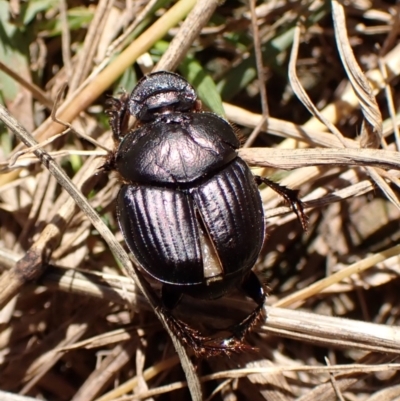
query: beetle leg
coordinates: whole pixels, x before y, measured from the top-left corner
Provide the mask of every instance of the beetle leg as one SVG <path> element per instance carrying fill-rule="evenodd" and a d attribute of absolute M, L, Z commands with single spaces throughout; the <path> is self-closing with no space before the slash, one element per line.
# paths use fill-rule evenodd
<path fill-rule="evenodd" d="M 304 211 L 304 204 L 298 197 L 298 190 L 293 190 L 272 181 L 265 177 L 258 176 L 254 176 L 257 185 L 260 185 L 262 183 L 268 186 L 277 193 L 285 199 L 290 205 L 292 209 L 296 215 L 302 226 L 305 231 L 307 231 L 308 225 L 308 219 Z"/>
<path fill-rule="evenodd" d="M 263 287 L 255 273 L 252 270 L 241 283 L 241 288 L 247 296 L 254 300 L 257 306 L 250 315 L 238 324 L 230 328 L 232 332 L 237 339 L 242 340 L 247 332 L 248 332 L 261 316 L 266 298 L 266 294 Z"/>
<path fill-rule="evenodd" d="M 222 354 L 231 355 L 229 354 L 245 351 L 254 351 L 254 348 L 244 343 L 243 341 L 246 334 L 258 320 L 262 314 L 264 305 L 266 299 L 266 295 L 262 285 L 255 274 L 251 271 L 242 282 L 240 287 L 245 293 L 245 294 L 256 302 L 257 306 L 250 315 L 239 323 L 226 329 L 232 335 L 224 338 L 220 336 L 212 338 L 204 339 L 202 345 L 207 356 L 210 356 Z"/>
<path fill-rule="evenodd" d="M 162 288 L 161 295 L 161 299 L 163 304 L 167 309 L 171 310 L 175 308 L 178 304 L 182 297 L 182 293 L 181 292 L 174 289 L 169 286 L 163 285 Z"/>
<path fill-rule="evenodd" d="M 194 350 L 194 353 L 198 356 L 207 354 L 206 350 L 203 344 L 207 342 L 208 338 L 201 335 L 200 332 L 194 329 L 184 322 L 174 316 L 171 312 L 178 304 L 182 297 L 182 292 L 163 284 L 161 294 L 161 300 L 164 307 L 163 313 L 168 321 L 170 326 L 181 341 Z"/>
<path fill-rule="evenodd" d="M 192 328 L 188 324 L 177 318 L 171 313 L 171 309 L 176 306 L 179 301 L 181 296 L 172 299 L 169 293 L 167 301 L 164 297 L 165 291 L 164 293 L 165 286 L 163 286 L 162 295 L 162 302 L 164 305 L 162 312 L 167 321 L 170 328 L 180 340 L 180 341 L 193 350 L 196 356 L 203 356 L 211 354 L 205 349 L 207 348 L 203 345 L 209 341 L 209 338 L 202 336 L 200 332 Z"/>
<path fill-rule="evenodd" d="M 116 142 L 120 142 L 124 134 L 122 134 L 125 130 L 125 126 L 129 119 L 129 114 L 127 113 L 128 107 L 129 94 L 127 92 L 123 92 L 123 94 L 118 98 L 112 97 L 107 100 L 107 104 L 110 106 L 106 111 L 109 116 L 109 122 L 113 135 L 113 137 Z"/>
<path fill-rule="evenodd" d="M 227 355 L 244 351 L 254 351 L 254 348 L 244 343 L 243 342 L 243 338 L 238 338 L 237 334 L 231 335 L 230 337 L 212 336 L 208 337 L 204 336 L 198 331 L 194 329 L 184 322 L 178 319 L 171 314 L 169 310 L 165 309 L 164 308 L 163 313 L 170 327 L 181 341 L 192 350 L 197 357 L 206 357 L 217 356 L 222 354 Z M 252 323 L 250 324 L 240 337 L 244 337 L 244 333 L 251 327 Z M 231 329 L 228 333 L 232 334 Z M 256 316 L 254 320 L 255 321 L 258 316 Z"/>
<path fill-rule="evenodd" d="M 196 356 L 207 356 L 211 354 L 204 345 L 209 341 L 209 338 L 202 336 L 200 332 L 194 329 L 187 324 L 181 320 L 176 318 L 169 309 L 164 308 L 163 314 L 168 322 L 169 326 L 173 331 L 178 338 L 187 346 L 194 351 Z"/>
<path fill-rule="evenodd" d="M 171 314 L 171 310 L 177 306 L 182 296 L 181 292 L 174 289 L 168 286 L 163 285 L 161 295 L 161 300 L 164 307 L 163 313 L 174 332 L 183 343 L 192 349 L 197 357 L 207 357 L 220 355 L 222 354 L 229 355 L 234 352 L 247 351 L 253 350 L 253 348 L 243 343 L 242 341 L 245 334 L 251 327 L 258 317 L 262 308 L 264 301 L 262 301 L 261 306 L 251 314 L 252 318 L 247 318 L 238 325 L 233 328 L 228 329 L 231 336 L 226 338 L 218 335 L 207 337 L 202 335 L 199 331 L 194 329 L 186 323 Z M 246 294 L 251 293 L 250 297 L 254 299 L 254 291 L 245 289 Z M 251 283 L 248 287 L 254 287 Z M 259 285 L 258 279 L 254 276 Z"/>

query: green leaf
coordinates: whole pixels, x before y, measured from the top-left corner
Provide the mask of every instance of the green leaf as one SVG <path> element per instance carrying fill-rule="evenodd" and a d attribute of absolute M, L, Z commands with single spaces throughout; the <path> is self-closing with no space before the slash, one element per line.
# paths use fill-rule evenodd
<path fill-rule="evenodd" d="M 192 56 L 186 56 L 186 57 L 178 68 L 181 73 L 195 89 L 201 101 L 213 112 L 222 116 L 225 116 L 225 114 L 219 93 L 213 80 L 204 67 Z M 165 41 L 158 41 L 150 52 L 157 61 L 167 49 L 169 45 L 169 43 Z"/>
<path fill-rule="evenodd" d="M 122 90 L 127 90 L 128 92 L 132 90 L 135 86 L 137 82 L 137 77 L 134 68 L 128 68 L 121 76 L 114 86 L 114 95 L 116 96 L 120 95 Z"/>
<path fill-rule="evenodd" d="M 22 26 L 25 26 L 32 22 L 38 13 L 45 12 L 55 8 L 59 6 L 59 0 L 32 0 L 22 4 L 21 9 L 21 13 L 19 19 L 22 23 Z"/>
<path fill-rule="evenodd" d="M 91 21 L 93 17 L 93 10 L 89 8 L 83 7 L 75 7 L 77 8 L 72 8 L 67 11 L 67 16 L 68 26 L 71 31 L 79 29 L 88 25 Z M 60 18 L 56 18 L 45 22 L 42 26 L 38 27 L 39 31 L 46 31 L 46 37 L 52 37 L 61 35 L 61 22 Z"/>
<path fill-rule="evenodd" d="M 20 73 L 24 76 L 29 69 L 29 48 L 31 36 L 26 33 L 21 31 L 17 26 L 9 22 L 9 2 L 2 0 L 0 0 L 0 61 L 4 64 L 18 73 Z M 19 84 L 7 74 L 1 71 L 0 72 L 0 90 L 2 98 L 6 105 L 10 102 L 14 100 L 19 90 Z"/>
<path fill-rule="evenodd" d="M 179 69 L 186 78 L 193 86 L 202 102 L 213 112 L 222 116 L 225 115 L 221 99 L 216 86 L 213 80 L 206 70 L 202 66 L 194 57 L 188 56 L 183 61 L 179 67 Z"/>
<path fill-rule="evenodd" d="M 236 66 L 229 71 L 217 85 L 218 90 L 223 100 L 227 101 L 234 97 L 239 92 L 244 89 L 256 78 L 257 74 L 255 55 L 253 50 L 249 56 Z M 281 56 L 286 54 L 293 42 L 294 28 L 296 21 L 292 21 L 291 23 L 281 28 L 277 33 L 275 37 L 263 44 L 261 48 L 264 66 L 268 66 L 278 74 L 286 74 L 286 68 L 282 69 Z M 307 25 L 311 25 L 326 16 L 329 10 L 327 4 L 323 3 L 320 8 L 308 16 Z"/>

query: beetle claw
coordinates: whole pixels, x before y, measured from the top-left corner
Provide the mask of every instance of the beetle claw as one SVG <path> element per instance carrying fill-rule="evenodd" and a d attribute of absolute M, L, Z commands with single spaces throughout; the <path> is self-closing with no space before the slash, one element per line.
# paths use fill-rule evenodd
<path fill-rule="evenodd" d="M 210 354 L 206 351 L 208 350 L 207 343 L 211 341 L 211 337 L 202 336 L 199 331 L 194 329 L 184 322 L 176 318 L 168 311 L 164 310 L 163 312 L 166 317 L 171 329 L 172 329 L 177 336 L 184 344 L 192 349 L 197 357 L 202 356 L 206 356 Z"/>
<path fill-rule="evenodd" d="M 184 344 L 192 349 L 196 357 L 207 357 L 224 355 L 229 356 L 233 353 L 256 351 L 256 348 L 249 345 L 244 342 L 245 335 L 258 321 L 262 314 L 263 307 L 259 305 L 251 314 L 238 324 L 230 327 L 226 331 L 230 332 L 230 336 L 202 336 L 199 330 L 194 329 L 186 323 L 174 317 L 169 311 L 165 310 L 163 312 L 167 319 L 173 331 Z"/>
<path fill-rule="evenodd" d="M 233 336 L 226 338 L 218 338 L 210 340 L 204 343 L 203 346 L 206 351 L 205 356 L 214 356 L 225 355 L 229 356 L 234 353 L 237 354 L 241 352 L 246 352 L 255 351 L 257 349 L 245 343 L 240 339 L 233 335 Z"/>

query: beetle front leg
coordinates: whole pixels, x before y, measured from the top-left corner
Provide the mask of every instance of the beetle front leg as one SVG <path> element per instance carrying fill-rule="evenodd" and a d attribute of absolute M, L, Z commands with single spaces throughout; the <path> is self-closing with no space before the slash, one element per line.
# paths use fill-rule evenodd
<path fill-rule="evenodd" d="M 290 205 L 292 209 L 296 215 L 301 224 L 303 229 L 307 232 L 308 224 L 308 220 L 307 216 L 304 211 L 304 204 L 298 197 L 298 190 L 293 190 L 272 181 L 265 177 L 258 176 L 254 176 L 257 185 L 264 184 L 269 187 L 285 199 Z"/>
<path fill-rule="evenodd" d="M 107 100 L 107 103 L 110 107 L 105 111 L 109 116 L 109 122 L 113 135 L 113 139 L 118 143 L 120 142 L 123 136 L 123 132 L 125 131 L 129 118 L 128 107 L 129 95 L 125 90 L 119 98 L 112 97 Z"/>

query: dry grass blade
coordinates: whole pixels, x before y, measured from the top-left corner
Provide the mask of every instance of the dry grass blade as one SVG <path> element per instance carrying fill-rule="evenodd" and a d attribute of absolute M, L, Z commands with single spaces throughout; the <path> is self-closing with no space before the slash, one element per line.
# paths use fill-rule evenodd
<path fill-rule="evenodd" d="M 135 377 L 121 385 L 110 391 L 94 401 L 112 401 L 119 397 L 120 397 L 133 390 L 138 384 L 138 378 L 136 375 Z M 177 357 L 173 357 L 158 363 L 160 364 L 155 365 L 143 372 L 143 377 L 148 380 L 166 370 L 179 363 L 179 359 Z"/>
<path fill-rule="evenodd" d="M 332 372 L 330 372 L 330 380 L 335 391 L 337 398 L 338 396 L 339 401 L 345 401 L 341 392 L 338 386 L 337 385 L 335 378 Z M 327 358 L 325 358 L 325 360 L 328 366 L 330 365 L 329 359 Z"/>
<path fill-rule="evenodd" d="M 130 362 L 138 345 L 136 339 L 129 339 L 131 340 L 115 347 L 92 373 L 84 384 L 74 396 L 71 401 L 85 401 L 89 399 L 95 399 L 101 391 L 115 375 L 123 366 Z"/>
<path fill-rule="evenodd" d="M 355 347 L 360 350 L 374 352 L 386 352 L 395 355 L 399 355 L 400 351 L 399 343 L 400 331 L 398 327 L 390 327 L 383 325 L 329 316 L 324 316 L 320 315 L 318 318 L 313 314 L 300 310 L 285 309 L 273 306 L 267 309 L 269 316 L 262 328 L 263 331 L 280 335 L 287 335 L 291 338 L 300 339 L 311 343 L 328 344 L 335 347 Z M 285 301 L 279 304 L 288 304 Z"/>
<path fill-rule="evenodd" d="M 348 277 L 353 274 L 358 273 L 375 266 L 377 264 L 384 261 L 389 258 L 396 256 L 400 254 L 400 244 L 377 254 L 366 258 L 324 279 L 309 286 L 303 290 L 296 292 L 289 296 L 278 301 L 275 305 L 280 307 L 289 306 L 299 301 L 304 301 L 309 297 L 318 294 L 330 286 Z"/>
<path fill-rule="evenodd" d="M 269 119 L 268 132 L 279 137 L 295 139 L 306 143 L 310 145 L 325 147 L 333 147 L 338 148 L 344 144 L 333 135 L 312 127 L 315 124 L 308 124 L 300 125 L 284 120 L 271 117 Z M 253 128 L 262 123 L 263 118 L 261 114 L 252 113 L 245 109 L 224 102 L 224 107 L 228 119 L 234 123 L 247 127 Z M 400 116 L 396 116 L 395 120 L 387 123 L 383 132 L 383 136 L 387 138 L 400 123 Z M 359 148 L 359 143 L 355 140 L 348 138 L 342 138 L 346 148 Z"/>
<path fill-rule="evenodd" d="M 6 392 L 0 390 L 0 396 L 3 401 L 37 401 L 37 398 L 35 398 L 24 396 Z"/>
<path fill-rule="evenodd" d="M 304 19 L 300 17 L 295 29 L 294 34 L 294 38 L 290 57 L 288 74 L 291 85 L 294 92 L 302 103 L 306 106 L 310 113 L 327 127 L 335 136 L 339 140 L 343 147 L 345 147 L 345 141 L 340 131 L 322 114 L 318 110 L 305 91 L 303 86 L 298 78 L 296 70 L 296 64 L 298 56 L 298 51 L 300 43 L 300 36 L 302 31 L 304 27 Z"/>
<path fill-rule="evenodd" d="M 400 131 L 398 126 L 396 123 L 396 113 L 394 101 L 393 96 L 393 92 L 389 83 L 387 82 L 388 78 L 387 70 L 385 65 L 382 59 L 379 59 L 379 63 L 380 69 L 382 76 L 386 83 L 385 86 L 385 90 L 387 101 L 388 107 L 393 124 L 394 128 L 394 133 L 396 140 L 396 148 L 399 152 L 400 148 Z M 382 146 L 386 147 L 388 146 L 384 138 L 382 138 Z M 400 13 L 398 13 L 398 19 L 400 27 Z"/>
<path fill-rule="evenodd" d="M 168 50 L 161 59 L 155 68 L 156 71 L 161 70 L 175 70 L 183 58 L 193 41 L 199 34 L 201 30 L 206 24 L 213 14 L 218 4 L 218 0 L 198 0 L 190 13 L 182 25 L 178 33 L 173 40 L 172 40 Z"/>
<path fill-rule="evenodd" d="M 101 0 L 98 4 L 93 20 L 89 27 L 82 49 L 78 57 L 78 61 L 73 71 L 73 73 L 69 82 L 69 88 L 70 92 L 74 92 L 90 72 L 95 54 L 101 34 L 104 28 L 105 21 L 113 6 L 115 0 Z"/>
<path fill-rule="evenodd" d="M 377 170 L 371 167 L 367 167 L 367 170 L 374 181 L 380 188 L 391 202 L 400 210 L 400 201 L 397 194 L 395 192 L 382 177 Z"/>
<path fill-rule="evenodd" d="M 252 149 L 241 149 L 240 154 L 250 165 L 254 165 L 266 167 L 271 167 L 279 169 L 289 170 L 302 167 L 327 165 L 336 166 L 372 166 L 390 169 L 400 170 L 400 157 L 399 152 L 374 149 L 345 149 L 341 148 L 337 149 L 295 149 L 293 150 L 285 149 L 250 148 Z"/>
<path fill-rule="evenodd" d="M 23 86 L 29 90 L 36 99 L 40 101 L 42 105 L 46 106 L 47 108 L 51 109 L 53 105 L 51 100 L 44 91 L 32 83 L 27 81 L 13 70 L 6 65 L 0 61 L 0 70 L 4 71 Z"/>
<path fill-rule="evenodd" d="M 373 94 L 376 95 L 380 90 L 384 88 L 387 83 L 400 75 L 400 44 L 397 44 L 390 52 L 386 54 L 383 60 L 387 68 L 387 79 L 384 80 L 379 68 L 373 68 L 366 72 L 366 75 L 373 89 Z M 348 83 L 338 99 L 326 106 L 320 113 L 326 118 L 335 123 L 344 118 L 348 118 L 351 114 L 359 105 L 359 99 L 355 96 L 354 91 L 350 83 Z M 307 128 L 312 128 L 322 130 L 326 130 L 326 125 L 315 118 L 312 118 L 305 124 Z"/>
<path fill-rule="evenodd" d="M 372 130 L 366 128 L 366 139 L 364 139 L 365 146 L 377 147 L 381 144 L 382 128 L 382 116 L 368 80 L 360 68 L 354 56 L 349 40 L 346 25 L 345 14 L 343 5 L 336 0 L 331 0 L 332 10 L 332 16 L 334 24 L 336 41 L 341 60 L 346 71 L 349 80 L 360 103 L 362 112 L 368 124 L 371 126 Z"/>
<path fill-rule="evenodd" d="M 293 43 L 289 66 L 289 77 L 294 91 L 301 101 L 318 120 L 325 124 L 328 128 L 337 138 L 345 148 L 345 141 L 339 130 L 321 113 L 317 109 L 309 97 L 298 79 L 296 71 L 296 62 L 298 54 L 298 49 L 300 41 L 300 35 L 303 25 L 303 18 L 300 18 L 295 30 Z M 369 113 L 367 120 L 374 128 L 375 134 L 379 136 L 380 143 L 382 119 L 379 110 L 376 112 L 377 105 L 363 74 L 359 70 L 358 66 L 352 58 L 352 52 L 349 52 L 349 46 L 345 46 L 341 43 L 343 55 L 346 61 L 344 63 L 349 75 L 353 77 L 350 80 L 353 86 L 356 87 L 356 92 L 361 99 L 362 93 L 368 93 L 370 101 L 367 106 L 363 108 L 365 114 L 368 109 Z M 400 209 L 400 202 L 394 192 L 385 181 L 379 175 L 376 171 L 371 168 L 367 168 L 370 175 L 390 200 Z M 338 6 L 334 20 L 339 19 L 341 23 L 336 32 L 340 31 L 340 35 L 346 35 L 346 40 L 341 36 L 339 41 L 343 40 L 347 43 L 346 29 L 343 33 L 342 27 L 344 20 L 343 10 Z M 350 74 L 350 71 L 358 71 L 357 79 Z M 352 59 L 352 68 L 348 67 Z M 372 113 L 375 118 L 370 117 Z M 364 87 L 364 92 L 360 90 Z M 363 87 L 360 83 L 364 83 Z"/>
<path fill-rule="evenodd" d="M 316 387 L 307 394 L 307 398 L 303 396 L 296 399 L 296 401 L 336 401 L 337 399 L 335 388 L 331 385 L 330 381 Z M 358 373 L 346 373 L 340 374 L 335 376 L 336 388 L 343 392 L 350 388 L 353 385 L 360 381 L 365 380 L 368 376 L 368 372 L 362 372 Z M 386 360 L 391 360 L 387 357 L 383 357 L 379 355 L 370 354 L 363 358 L 363 363 L 387 363 Z"/>
<path fill-rule="evenodd" d="M 392 400 L 397 400 L 400 396 L 400 384 L 389 389 L 385 389 L 378 392 L 371 397 L 368 401 Z"/>

